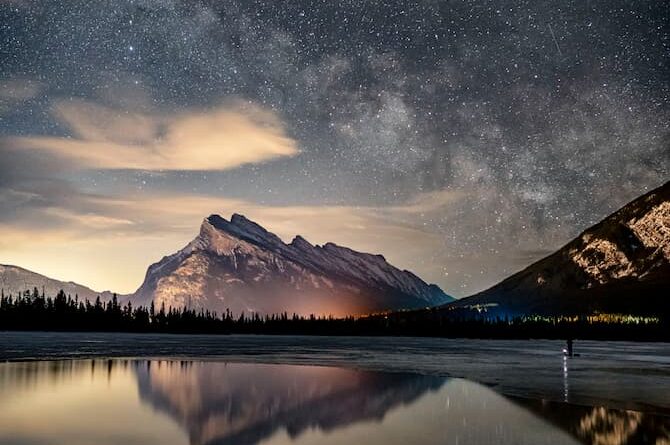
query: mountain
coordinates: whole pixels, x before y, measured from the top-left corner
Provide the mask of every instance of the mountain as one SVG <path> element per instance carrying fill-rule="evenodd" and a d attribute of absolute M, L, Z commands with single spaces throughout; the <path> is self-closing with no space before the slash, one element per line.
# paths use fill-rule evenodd
<path fill-rule="evenodd" d="M 136 304 L 149 304 L 152 300 L 156 306 L 201 308 L 221 313 L 229 310 L 236 314 L 245 312 L 315 314 L 339 316 L 438 305 L 454 300 L 435 285 L 429 285 L 409 271 L 402 271 L 387 263 L 383 256 L 362 253 L 330 243 L 320 246 L 311 244 L 299 235 L 289 244 L 284 243 L 279 237 L 241 215 L 234 214 L 229 221 L 217 215 L 211 215 L 202 222 L 199 235 L 183 249 L 150 266 L 143 283 L 134 295 Z"/>
<path fill-rule="evenodd" d="M 87 287 L 73 282 L 65 282 L 50 278 L 28 270 L 16 266 L 8 265 L 0 265 L 0 289 L 7 295 L 17 295 L 26 291 L 31 291 L 36 287 L 41 294 L 43 290 L 47 296 L 55 296 L 61 289 L 67 294 L 73 296 L 78 295 L 80 300 L 88 300 L 94 302 L 99 295 L 103 301 L 111 299 L 113 295 L 110 291 L 98 292 Z"/>
<path fill-rule="evenodd" d="M 474 309 L 500 315 L 532 313 L 541 314 L 572 314 L 611 313 L 646 314 L 652 315 L 667 314 L 670 306 L 670 181 L 631 202 L 599 223 L 589 228 L 558 251 L 528 267 L 487 290 L 446 306 L 451 310 Z"/>

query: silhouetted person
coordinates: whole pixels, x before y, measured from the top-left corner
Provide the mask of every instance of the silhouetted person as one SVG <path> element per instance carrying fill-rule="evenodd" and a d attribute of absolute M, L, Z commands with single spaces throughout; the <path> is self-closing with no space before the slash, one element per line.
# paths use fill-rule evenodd
<path fill-rule="evenodd" d="M 567 343 L 567 354 L 569 357 L 573 357 L 573 342 L 572 338 L 568 338 Z"/>

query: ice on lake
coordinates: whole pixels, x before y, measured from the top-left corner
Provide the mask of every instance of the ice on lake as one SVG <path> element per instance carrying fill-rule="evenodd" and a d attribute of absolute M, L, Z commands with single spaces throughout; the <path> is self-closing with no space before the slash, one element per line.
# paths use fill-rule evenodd
<path fill-rule="evenodd" d="M 626 411 L 505 397 L 484 385 L 463 379 L 414 373 L 373 371 L 329 366 L 271 364 L 193 360 L 91 359 L 85 360 L 14 362 L 0 364 L 0 444 L 192 444 L 381 444 L 502 444 L 667 443 L 670 426 L 668 417 L 635 411 Z"/>
<path fill-rule="evenodd" d="M 321 365 L 389 372 L 404 372 L 455 378 L 464 378 L 489 386 L 503 395 L 594 406 L 602 404 L 611 408 L 670 413 L 670 343 L 607 342 L 575 341 L 575 350 L 581 356 L 566 360 L 563 355 L 564 341 L 526 340 L 522 341 L 379 337 L 228 336 L 205 335 L 201 336 L 102 333 L 0 332 L 0 361 L 77 359 L 82 358 L 162 358 L 220 360 L 232 362 Z"/>

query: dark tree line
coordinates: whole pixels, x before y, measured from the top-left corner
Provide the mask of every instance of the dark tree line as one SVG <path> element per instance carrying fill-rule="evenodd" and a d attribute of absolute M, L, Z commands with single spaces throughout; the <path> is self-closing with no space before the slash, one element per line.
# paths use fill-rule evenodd
<path fill-rule="evenodd" d="M 18 296 L 5 296 L 4 291 L 0 297 L 0 329 L 7 330 L 93 331 L 160 332 L 222 332 L 223 323 L 233 321 L 229 319 L 225 320 L 208 311 L 181 310 L 163 307 L 156 309 L 153 304 L 148 308 L 142 306 L 134 307 L 131 302 L 121 305 L 115 295 L 108 302 L 102 302 L 99 296 L 93 303 L 87 300 L 82 301 L 65 294 L 62 289 L 54 298 L 45 295 L 34 288 L 32 292 L 26 292 Z"/>
<path fill-rule="evenodd" d="M 562 339 L 566 338 L 632 340 L 670 340 L 670 326 L 666 320 L 635 319 L 631 320 L 594 318 L 585 316 L 572 317 L 457 318 L 440 311 L 424 311 L 398 312 L 386 315 L 341 318 L 291 315 L 285 313 L 262 316 L 258 314 L 237 316 L 228 311 L 221 315 L 206 310 L 180 309 L 160 307 L 135 307 L 129 302 L 122 306 L 115 295 L 108 303 L 98 299 L 92 302 L 67 295 L 61 290 L 53 299 L 34 289 L 19 296 L 0 296 L 0 330 L 83 331 L 143 332 L 166 333 L 316 335 L 425 336 L 471 338 L 537 338 Z"/>

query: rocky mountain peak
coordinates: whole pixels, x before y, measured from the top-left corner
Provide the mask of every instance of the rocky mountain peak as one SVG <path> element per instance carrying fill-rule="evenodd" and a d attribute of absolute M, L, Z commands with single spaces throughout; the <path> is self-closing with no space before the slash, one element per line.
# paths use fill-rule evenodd
<path fill-rule="evenodd" d="M 228 234 L 245 241 L 250 242 L 259 246 L 270 248 L 280 248 L 286 246 L 281 239 L 276 235 L 268 231 L 260 225 L 240 214 L 234 213 L 229 221 L 219 215 L 214 214 L 206 218 L 206 222 L 215 228 Z"/>
<path fill-rule="evenodd" d="M 235 213 L 231 216 L 230 223 L 235 226 L 236 226 L 242 230 L 249 232 L 266 234 L 269 233 L 266 229 L 257 223 L 247 218 L 243 215 Z"/>
<path fill-rule="evenodd" d="M 150 266 L 144 282 L 137 292 L 138 302 L 146 304 L 152 300 L 167 307 L 196 306 L 221 312 L 229 308 L 232 312 L 253 311 L 266 313 L 283 312 L 334 314 L 341 315 L 366 313 L 391 309 L 423 307 L 448 302 L 451 298 L 434 285 L 429 285 L 412 273 L 398 269 L 386 262 L 383 256 L 360 252 L 328 242 L 322 247 L 313 245 L 299 235 L 288 244 L 255 222 L 240 214 L 233 214 L 229 220 L 213 213 L 202 222 L 199 235 L 182 250 Z"/>
<path fill-rule="evenodd" d="M 299 235 L 296 235 L 292 241 L 291 240 L 290 246 L 295 248 L 299 250 L 307 251 L 311 251 L 315 247 L 310 243 L 306 240 L 306 239 Z"/>

